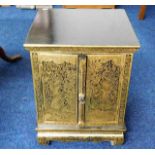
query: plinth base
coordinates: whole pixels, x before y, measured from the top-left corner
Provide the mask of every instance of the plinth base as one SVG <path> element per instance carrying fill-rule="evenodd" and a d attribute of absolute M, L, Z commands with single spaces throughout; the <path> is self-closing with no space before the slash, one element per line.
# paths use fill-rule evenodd
<path fill-rule="evenodd" d="M 92 141 L 96 142 L 105 141 L 110 141 L 112 145 L 120 145 L 124 143 L 124 136 L 125 128 L 122 127 L 122 130 L 117 131 L 119 130 L 114 131 L 114 128 L 113 129 L 107 128 L 107 130 L 106 132 L 103 126 L 102 130 L 100 129 L 90 129 L 92 128 L 74 130 L 70 129 L 71 130 L 66 130 L 64 127 L 64 130 L 56 130 L 53 127 L 53 130 L 47 129 L 37 129 L 38 135 L 37 133 L 38 142 L 41 144 L 49 144 L 50 141 L 66 141 L 64 142 L 73 141 Z M 116 130 L 118 128 L 116 127 L 115 127 Z"/>

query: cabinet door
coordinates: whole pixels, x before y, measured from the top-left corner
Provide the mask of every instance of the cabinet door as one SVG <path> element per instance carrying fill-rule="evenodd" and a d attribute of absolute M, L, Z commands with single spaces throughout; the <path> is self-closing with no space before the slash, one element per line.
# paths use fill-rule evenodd
<path fill-rule="evenodd" d="M 86 87 L 86 112 L 85 117 L 86 125 L 98 125 L 113 124 L 117 123 L 117 119 L 119 103 L 119 98 L 120 100 L 119 93 L 121 88 L 122 74 L 124 66 L 124 55 L 89 55 L 87 59 L 87 66 Z"/>
<path fill-rule="evenodd" d="M 77 75 L 78 61 L 77 56 L 71 55 L 52 54 L 47 52 L 41 52 L 36 54 L 38 54 L 38 64 L 39 70 L 38 68 L 39 73 L 35 73 L 35 69 L 33 70 L 34 74 L 38 74 L 39 77 L 40 75 L 40 82 L 38 85 L 36 80 L 35 82 L 35 89 L 38 111 L 38 119 L 43 123 L 52 123 L 52 122 L 56 124 L 73 124 L 77 123 Z M 36 61 L 32 63 L 35 65 Z M 33 62 L 33 57 L 32 60 Z"/>

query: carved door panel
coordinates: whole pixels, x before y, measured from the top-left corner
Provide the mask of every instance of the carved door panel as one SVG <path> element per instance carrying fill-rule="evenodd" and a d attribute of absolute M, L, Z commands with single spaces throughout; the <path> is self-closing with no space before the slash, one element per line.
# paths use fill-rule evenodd
<path fill-rule="evenodd" d="M 124 55 L 89 55 L 87 59 L 87 66 L 86 87 L 86 110 L 85 119 L 86 125 L 100 125 L 98 126 L 109 124 L 113 124 L 117 123 L 118 119 L 117 114 L 118 116 L 118 109 L 120 97 L 119 98 L 119 93 L 121 88 L 122 78 L 122 74 L 124 66 Z"/>
<path fill-rule="evenodd" d="M 77 122 L 77 83 L 78 65 L 78 60 L 77 56 L 73 55 L 65 55 L 53 54 L 43 52 L 39 54 L 39 71 L 41 75 L 42 84 L 43 100 L 43 113 L 44 123 L 52 123 L 52 122 L 56 124 L 76 124 Z"/>

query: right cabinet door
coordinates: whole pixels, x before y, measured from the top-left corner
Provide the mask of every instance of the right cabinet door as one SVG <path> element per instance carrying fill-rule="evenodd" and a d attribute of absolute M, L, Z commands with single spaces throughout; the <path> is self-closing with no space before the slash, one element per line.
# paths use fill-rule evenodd
<path fill-rule="evenodd" d="M 86 85 L 86 92 L 85 117 L 85 121 L 86 125 L 92 126 L 96 126 L 96 125 L 100 126 L 110 124 L 114 124 L 118 122 L 118 115 L 119 111 L 121 94 L 120 95 L 122 85 L 124 68 L 125 60 L 125 55 L 116 54 L 110 54 L 108 55 L 88 55 L 87 60 L 87 64 Z"/>

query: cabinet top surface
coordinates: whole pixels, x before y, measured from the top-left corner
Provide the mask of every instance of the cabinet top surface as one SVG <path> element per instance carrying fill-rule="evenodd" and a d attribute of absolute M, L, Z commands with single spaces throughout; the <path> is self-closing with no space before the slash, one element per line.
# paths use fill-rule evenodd
<path fill-rule="evenodd" d="M 83 9 L 48 9 L 46 10 L 39 10 L 31 27 L 24 45 L 26 47 L 62 47 L 69 46 L 74 47 L 78 46 L 95 47 L 129 47 L 138 48 L 140 45 L 138 40 L 127 16 L 123 9 Z"/>

